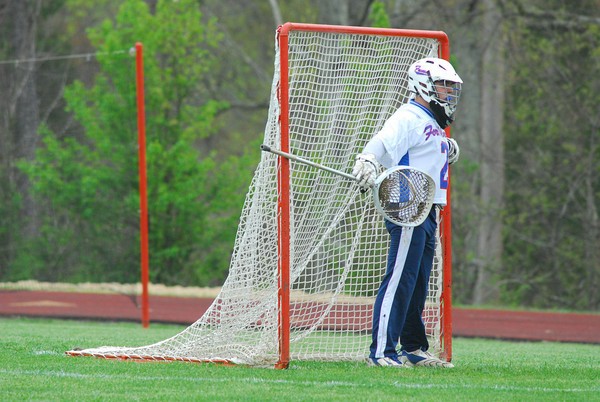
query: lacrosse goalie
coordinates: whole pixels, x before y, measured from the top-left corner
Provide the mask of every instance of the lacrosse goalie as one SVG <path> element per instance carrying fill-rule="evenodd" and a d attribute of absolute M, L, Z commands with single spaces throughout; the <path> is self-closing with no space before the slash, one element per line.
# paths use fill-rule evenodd
<path fill-rule="evenodd" d="M 453 368 L 450 362 L 443 361 L 428 352 L 429 346 L 422 317 L 436 245 L 436 233 L 441 208 L 447 204 L 448 166 L 459 159 L 459 147 L 455 140 L 447 137 L 444 129 L 453 122 L 462 87 L 462 80 L 448 61 L 437 58 L 425 58 L 412 64 L 408 71 L 408 81 L 411 99 L 397 110 L 357 156 L 352 174 L 363 189 L 372 189 L 382 167 L 388 169 L 397 165 L 414 167 L 428 174 L 435 181 L 435 193 L 433 203 L 424 222 L 417 226 L 402 226 L 385 219 L 386 227 L 390 235 L 387 269 L 379 288 L 373 310 L 372 325 L 372 339 L 368 362 L 371 366 L 388 366 L 401 368 L 419 366 Z"/>

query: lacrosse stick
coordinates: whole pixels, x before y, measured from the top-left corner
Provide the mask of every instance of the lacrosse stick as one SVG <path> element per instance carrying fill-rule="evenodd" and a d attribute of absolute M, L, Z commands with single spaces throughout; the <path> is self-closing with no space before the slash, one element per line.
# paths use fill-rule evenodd
<path fill-rule="evenodd" d="M 406 166 L 397 166 L 386 170 L 378 176 L 372 189 L 374 206 L 383 217 L 395 224 L 402 226 L 412 227 L 420 225 L 427 217 L 431 209 L 435 192 L 435 183 L 430 176 L 418 169 Z M 272 153 L 297 162 L 304 164 L 356 181 L 356 178 L 352 175 L 314 162 L 283 151 L 273 149 L 262 143 L 261 150 Z"/>

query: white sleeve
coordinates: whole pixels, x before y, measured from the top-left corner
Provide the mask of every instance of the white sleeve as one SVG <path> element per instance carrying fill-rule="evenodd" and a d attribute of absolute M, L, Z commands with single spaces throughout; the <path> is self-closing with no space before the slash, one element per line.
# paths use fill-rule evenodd
<path fill-rule="evenodd" d="M 382 141 L 378 136 L 374 136 L 366 145 L 364 149 L 363 148 L 363 153 L 368 153 L 374 155 L 379 162 L 386 153 L 385 147 Z"/>

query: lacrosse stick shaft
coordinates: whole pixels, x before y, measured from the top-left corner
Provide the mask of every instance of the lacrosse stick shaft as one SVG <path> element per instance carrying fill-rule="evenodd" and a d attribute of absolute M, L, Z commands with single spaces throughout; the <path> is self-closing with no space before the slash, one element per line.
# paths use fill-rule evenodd
<path fill-rule="evenodd" d="M 269 152 L 286 158 L 294 161 L 314 167 L 319 169 L 324 170 L 337 175 L 356 181 L 356 178 L 352 175 L 311 161 L 283 151 L 273 149 L 263 143 L 260 147 L 262 151 Z"/>

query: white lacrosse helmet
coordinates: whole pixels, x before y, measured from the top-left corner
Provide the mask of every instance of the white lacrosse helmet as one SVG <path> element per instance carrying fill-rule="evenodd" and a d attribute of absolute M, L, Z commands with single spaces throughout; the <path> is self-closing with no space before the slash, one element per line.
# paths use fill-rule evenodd
<path fill-rule="evenodd" d="M 430 57 L 422 59 L 417 61 L 410 66 L 408 70 L 408 78 L 409 90 L 415 95 L 420 95 L 430 106 L 435 116 L 438 123 L 443 129 L 452 123 L 454 119 L 454 115 L 460 96 L 463 82 L 450 63 L 443 59 Z"/>

